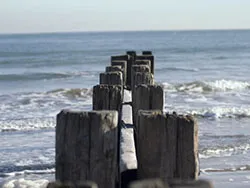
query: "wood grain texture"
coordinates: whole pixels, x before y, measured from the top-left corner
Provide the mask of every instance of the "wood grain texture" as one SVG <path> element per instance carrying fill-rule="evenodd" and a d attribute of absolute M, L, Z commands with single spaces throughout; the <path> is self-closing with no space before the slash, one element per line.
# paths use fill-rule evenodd
<path fill-rule="evenodd" d="M 185 179 L 197 179 L 198 177 L 199 171 L 198 150 L 198 125 L 194 118 L 190 116 L 178 116 L 178 131 L 177 135 L 178 135 L 177 156 L 177 165 L 176 178 Z"/>
<path fill-rule="evenodd" d="M 127 74 L 126 81 L 127 85 L 131 86 L 131 67 L 133 63 L 133 60 L 130 55 L 120 55 L 118 56 L 111 56 L 111 63 L 113 66 L 113 62 L 116 61 L 125 61 L 127 62 L 126 73 Z"/>
<path fill-rule="evenodd" d="M 123 69 L 121 65 L 117 65 L 115 66 L 107 66 L 105 70 L 107 72 L 114 72 L 119 71 L 123 72 Z"/>
<path fill-rule="evenodd" d="M 136 58 L 136 60 L 150 60 L 151 64 L 151 73 L 154 74 L 154 56 L 152 55 L 137 55 Z"/>
<path fill-rule="evenodd" d="M 134 63 L 134 65 L 146 65 L 150 67 L 150 74 L 151 72 L 151 61 L 149 60 L 136 60 Z"/>
<path fill-rule="evenodd" d="M 101 84 L 116 85 L 123 85 L 123 73 L 121 71 L 118 71 L 114 72 L 110 72 L 100 73 L 99 79 L 99 83 Z"/>
<path fill-rule="evenodd" d="M 98 188 L 97 184 L 93 182 L 89 181 L 79 182 L 74 183 L 72 182 L 61 183 L 60 181 L 55 181 L 57 182 L 50 182 L 47 186 L 47 188 Z"/>
<path fill-rule="evenodd" d="M 160 178 L 166 182 L 170 179 L 174 178 L 174 174 L 176 169 L 176 145 L 177 121 L 177 117 L 173 116 L 167 116 L 163 114 L 161 110 L 156 110 L 146 111 L 140 110 L 138 118 L 138 132 L 137 146 L 138 150 L 137 154 L 138 160 L 138 176 L 140 179 L 155 178 Z"/>
<path fill-rule="evenodd" d="M 132 92 L 132 96 L 133 96 L 132 100 L 133 106 L 133 119 L 135 126 L 136 124 L 136 119 L 138 112 L 138 110 L 163 110 L 164 106 L 164 91 L 162 87 L 157 85 L 147 85 L 144 84 L 136 86 Z"/>
<path fill-rule="evenodd" d="M 111 63 L 112 66 L 121 66 L 123 70 L 123 84 L 126 85 L 127 85 L 127 61 L 117 60 L 113 60 Z"/>
<path fill-rule="evenodd" d="M 121 107 L 123 98 L 123 87 L 120 85 L 97 85 L 93 87 L 93 98 L 92 96 L 93 104 L 93 110 L 116 110 L 119 112 L 121 111 Z"/>
<path fill-rule="evenodd" d="M 95 111 L 87 112 L 63 111 L 57 115 L 56 136 L 56 179 L 65 182 L 65 181 L 76 182 L 84 180 L 90 180 L 96 182 L 100 188 L 110 187 L 114 188 L 115 187 L 117 168 L 117 157 L 118 127 L 117 129 L 118 121 L 118 113 L 115 111 Z"/>
<path fill-rule="evenodd" d="M 170 180 L 168 183 L 169 187 L 174 188 L 213 188 L 213 184 L 209 181 L 205 180 L 198 180 L 194 181 L 188 180 L 179 180 L 175 179 L 177 180 Z"/>
<path fill-rule="evenodd" d="M 154 79 L 152 74 L 148 72 L 134 72 L 131 79 L 132 81 L 132 88 L 131 86 L 132 90 L 137 86 L 142 84 L 149 85 L 153 85 L 154 83 Z"/>
<path fill-rule="evenodd" d="M 162 180 L 160 179 L 146 179 L 148 180 L 136 181 L 130 184 L 129 188 L 168 188 L 168 186 L 164 184 Z"/>

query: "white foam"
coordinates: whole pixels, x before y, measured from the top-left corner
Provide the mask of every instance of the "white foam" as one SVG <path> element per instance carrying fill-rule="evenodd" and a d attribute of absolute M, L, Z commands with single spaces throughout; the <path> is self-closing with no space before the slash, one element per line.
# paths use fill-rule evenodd
<path fill-rule="evenodd" d="M 218 80 L 211 82 L 212 81 L 208 82 L 204 82 L 207 84 L 214 90 L 222 91 L 235 90 L 242 90 L 250 87 L 250 84 L 248 82 L 240 81 L 227 80 L 221 79 L 223 80 Z"/>
<path fill-rule="evenodd" d="M 12 180 L 10 181 L 5 183 L 3 186 L 3 188 L 46 188 L 49 182 L 49 181 L 45 179 L 35 180 L 26 180 L 23 178 L 19 179 Z"/>
<path fill-rule="evenodd" d="M 51 128 L 55 127 L 55 118 L 58 113 L 63 109 L 68 108 L 72 108 L 82 110 L 89 110 L 92 103 L 91 97 L 92 95 L 92 89 L 80 88 L 74 89 L 59 89 L 52 91 L 48 92 L 34 93 L 24 93 L 16 94 L 1 96 L 4 100 L 0 100 L 0 110 L 5 112 L 0 115 L 0 131 L 6 131 L 25 130 Z"/>
<path fill-rule="evenodd" d="M 204 109 L 188 110 L 187 109 L 186 113 L 194 115 L 203 116 L 201 117 L 215 118 L 219 118 L 226 117 L 230 118 L 241 117 L 250 117 L 250 108 L 244 107 L 223 107 L 217 106 L 219 107 L 213 107 Z"/>
<path fill-rule="evenodd" d="M 54 117 L 45 117 L 41 118 L 28 118 L 18 119 L 4 120 L 0 120 L 0 132 L 13 131 L 18 131 L 23 130 L 25 131 L 30 130 L 45 129 L 54 128 L 56 124 L 56 118 Z"/>
<path fill-rule="evenodd" d="M 204 159 L 214 157 L 229 157 L 235 154 L 240 154 L 250 150 L 250 144 L 242 144 L 244 145 L 236 146 L 230 146 L 218 148 L 209 148 L 204 150 L 200 152 L 199 157 Z"/>
<path fill-rule="evenodd" d="M 162 83 L 162 84 L 164 88 L 167 92 L 191 92 L 198 93 L 205 92 L 218 91 L 222 92 L 229 91 L 241 91 L 250 88 L 250 83 L 249 83 L 245 81 L 229 80 L 221 79 L 223 80 L 207 81 L 197 81 L 180 84 L 171 84 L 166 82 Z"/>

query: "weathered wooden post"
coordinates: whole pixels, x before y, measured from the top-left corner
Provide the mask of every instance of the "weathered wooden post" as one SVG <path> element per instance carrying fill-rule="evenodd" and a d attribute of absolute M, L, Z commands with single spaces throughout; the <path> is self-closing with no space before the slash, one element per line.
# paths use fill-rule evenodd
<path fill-rule="evenodd" d="M 161 177 L 166 182 L 170 179 L 176 178 L 185 180 L 190 179 L 192 180 L 197 179 L 199 171 L 198 156 L 198 127 L 196 122 L 190 116 L 181 116 L 165 114 L 161 110 L 151 111 L 145 111 L 141 110 L 138 112 L 137 125 L 137 146 L 138 168 L 138 176 L 140 179 Z"/>
<path fill-rule="evenodd" d="M 177 146 L 177 165 L 175 177 L 182 179 L 197 179 L 199 174 L 199 170 L 198 149 L 198 125 L 194 118 L 190 116 L 184 116 L 180 115 L 179 117 L 178 115 L 178 124 L 177 135 L 178 139 Z"/>
<path fill-rule="evenodd" d="M 177 132 L 177 118 L 173 115 L 168 116 L 164 115 L 161 110 L 149 111 L 144 111 L 140 110 L 138 115 L 137 132 L 137 147 L 138 169 L 138 179 L 156 178 L 160 177 L 162 179 L 166 182 L 170 179 L 174 178 L 174 174 L 176 170 L 176 156 Z"/>
<path fill-rule="evenodd" d="M 123 72 L 123 69 L 121 65 L 118 65 L 114 66 L 107 66 L 106 68 L 106 72 L 120 72 L 118 71 Z"/>
<path fill-rule="evenodd" d="M 100 84 L 118 85 L 123 85 L 123 75 L 121 71 L 118 71 L 114 72 L 110 72 L 100 73 Z"/>
<path fill-rule="evenodd" d="M 106 68 L 106 72 L 121 72 L 122 74 L 122 84 L 125 85 L 126 84 L 125 81 L 125 77 L 124 70 L 121 65 L 117 65 L 115 66 L 107 66 Z"/>
<path fill-rule="evenodd" d="M 142 55 L 152 55 L 152 51 L 142 51 Z"/>
<path fill-rule="evenodd" d="M 132 84 L 133 84 L 131 87 L 131 88 L 133 91 L 135 87 L 142 84 L 151 85 L 155 84 L 154 83 L 154 79 L 152 74 L 148 72 L 133 72 L 132 80 L 133 80 Z"/>
<path fill-rule="evenodd" d="M 136 58 L 136 60 L 150 60 L 151 64 L 151 73 L 154 74 L 154 56 L 152 55 L 137 55 Z"/>
<path fill-rule="evenodd" d="M 138 110 L 163 110 L 164 106 L 164 91 L 162 87 L 158 85 L 147 85 L 141 84 L 143 85 L 137 85 L 134 89 L 132 93 L 133 113 L 133 122 L 135 126 L 137 121 L 136 118 L 138 114 Z"/>
<path fill-rule="evenodd" d="M 93 98 L 92 96 L 93 104 L 93 110 L 115 110 L 119 112 L 120 113 L 122 105 L 123 97 L 123 87 L 120 85 L 97 85 L 93 87 Z"/>
<path fill-rule="evenodd" d="M 153 78 L 151 73 L 150 72 L 150 67 L 146 65 L 133 65 L 131 71 L 132 78 L 131 79 L 131 89 L 134 90 L 134 87 L 138 86 L 136 85 L 145 84 L 153 84 Z"/>
<path fill-rule="evenodd" d="M 105 187 L 115 188 L 117 172 L 117 152 L 118 130 L 117 126 L 118 124 L 118 115 L 116 111 L 102 111 L 80 112 L 63 110 L 57 115 L 56 136 L 56 179 L 62 182 L 66 182 L 68 181 L 73 182 L 89 180 L 96 182 L 99 188 L 107 188 Z"/>
<path fill-rule="evenodd" d="M 136 60 L 134 63 L 134 65 L 144 65 L 149 66 L 150 70 L 151 73 L 151 61 L 149 60 Z"/>
<path fill-rule="evenodd" d="M 132 58 L 131 63 L 131 67 L 133 65 L 136 59 L 136 55 L 137 57 L 136 52 L 137 51 L 127 51 L 126 54 L 131 56 L 131 60 Z"/>
<path fill-rule="evenodd" d="M 89 181 L 79 182 L 74 182 L 62 183 L 58 181 L 56 182 L 50 182 L 47 186 L 47 188 L 98 188 L 97 184 L 93 182 Z"/>
<path fill-rule="evenodd" d="M 131 68 L 133 61 L 133 60 L 130 55 L 123 55 L 119 56 L 111 56 L 111 63 L 113 66 L 113 62 L 116 61 L 126 61 L 127 63 L 127 68 L 126 72 L 127 76 L 126 80 L 127 86 L 131 86 Z"/>
<path fill-rule="evenodd" d="M 163 182 L 161 179 L 148 179 L 146 180 L 136 181 L 130 184 L 129 188 L 167 188 L 169 187 L 165 184 Z"/>
<path fill-rule="evenodd" d="M 127 85 L 127 61 L 117 60 L 113 60 L 111 63 L 112 66 L 121 66 L 123 70 L 123 84 L 126 85 Z"/>
<path fill-rule="evenodd" d="M 132 183 L 131 182 L 130 188 L 213 188 L 213 186 L 211 182 L 204 180 L 191 181 L 187 180 L 171 180 L 166 183 L 165 183 L 160 179 L 148 179 L 146 180 L 136 181 Z"/>
<path fill-rule="evenodd" d="M 168 183 L 169 187 L 172 188 L 213 188 L 213 186 L 211 182 L 204 180 L 180 180 L 177 179 L 173 180 L 169 180 Z"/>

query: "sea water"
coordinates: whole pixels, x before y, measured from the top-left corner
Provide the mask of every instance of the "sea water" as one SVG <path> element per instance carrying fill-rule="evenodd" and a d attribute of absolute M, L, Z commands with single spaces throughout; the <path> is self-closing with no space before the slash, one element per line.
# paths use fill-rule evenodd
<path fill-rule="evenodd" d="M 7 187 L 46 187 L 49 180 L 54 180 L 55 172 L 55 135 L 56 115 L 63 109 L 91 110 L 92 100 L 92 86 L 99 83 L 99 73 L 104 71 L 106 66 L 110 65 L 110 56 L 123 54 L 128 50 L 135 50 L 139 54 L 143 50 L 151 50 L 155 56 L 155 79 L 157 83 L 163 86 L 165 93 L 165 111 L 171 112 L 175 111 L 179 114 L 191 114 L 196 117 L 199 127 L 199 152 L 201 171 L 201 178 L 213 180 L 215 187 L 220 187 L 224 185 L 228 187 L 250 187 L 250 181 L 250 67 L 250 30 L 225 30 L 223 31 L 169 31 L 135 32 L 110 32 L 76 33 L 26 34 L 0 35 L 0 160 L 0 185 Z"/>

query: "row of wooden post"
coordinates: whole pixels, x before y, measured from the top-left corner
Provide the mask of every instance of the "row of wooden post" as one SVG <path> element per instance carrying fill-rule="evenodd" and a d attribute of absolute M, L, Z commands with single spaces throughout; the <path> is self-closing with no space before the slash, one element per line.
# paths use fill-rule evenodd
<path fill-rule="evenodd" d="M 105 72 L 100 74 L 100 84 L 93 87 L 93 111 L 87 112 L 80 112 L 69 110 L 63 110 L 57 115 L 56 138 L 56 180 L 63 182 L 71 182 L 72 186 L 81 187 L 117 188 L 134 187 L 159 187 L 183 187 L 192 187 L 189 185 L 196 185 L 198 187 L 212 187 L 208 181 L 200 185 L 200 181 L 189 181 L 197 179 L 199 173 L 198 152 L 198 126 L 196 122 L 192 117 L 168 113 L 164 112 L 164 92 L 162 87 L 154 84 L 154 57 L 150 51 L 144 51 L 141 55 L 137 55 L 135 51 L 130 51 L 125 55 L 111 57 L 111 66 L 106 67 Z M 153 178 L 160 178 L 164 183 L 158 186 L 153 183 L 157 180 L 150 180 L 151 183 L 130 183 L 136 180 L 150 179 Z M 49 184 L 52 187 L 61 187 L 55 185 L 64 185 L 57 182 Z M 86 180 L 96 182 L 84 184 Z M 181 183 L 175 179 L 183 180 Z M 82 182 L 78 184 L 75 182 Z"/>

